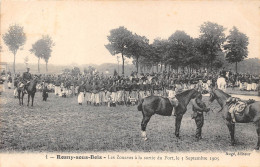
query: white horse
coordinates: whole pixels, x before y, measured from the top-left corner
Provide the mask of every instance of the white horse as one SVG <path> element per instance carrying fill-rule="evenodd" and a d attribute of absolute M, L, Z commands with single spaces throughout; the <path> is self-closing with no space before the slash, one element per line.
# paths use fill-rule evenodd
<path fill-rule="evenodd" d="M 217 80 L 217 84 L 218 88 L 219 89 L 225 92 L 226 90 L 227 84 L 225 78 L 221 77 L 220 76 Z"/>

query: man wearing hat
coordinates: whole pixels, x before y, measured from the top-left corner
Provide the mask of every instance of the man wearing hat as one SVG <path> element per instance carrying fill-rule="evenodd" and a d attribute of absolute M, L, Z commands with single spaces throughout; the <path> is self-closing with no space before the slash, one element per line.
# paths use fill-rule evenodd
<path fill-rule="evenodd" d="M 24 72 L 22 78 L 22 82 L 25 86 L 25 91 L 27 94 L 27 89 L 29 85 L 31 78 L 32 80 L 32 75 L 30 73 L 30 68 L 27 68 L 27 72 Z"/>

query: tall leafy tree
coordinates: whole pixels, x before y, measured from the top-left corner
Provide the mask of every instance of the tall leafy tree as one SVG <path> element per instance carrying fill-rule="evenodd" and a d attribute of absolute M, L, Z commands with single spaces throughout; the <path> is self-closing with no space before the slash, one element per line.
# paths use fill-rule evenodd
<path fill-rule="evenodd" d="M 170 62 L 171 60 L 172 65 L 176 67 L 177 69 L 177 71 L 180 66 L 186 66 L 189 60 L 188 58 L 191 56 L 191 50 L 190 48 L 193 44 L 193 39 L 183 31 L 177 31 L 169 37 L 169 51 L 168 49 L 169 57 Z"/>
<path fill-rule="evenodd" d="M 42 36 L 42 38 L 37 41 L 33 44 L 31 49 L 30 50 L 31 53 L 35 54 L 35 55 L 38 59 L 38 72 L 40 72 L 40 66 L 39 68 L 40 60 L 40 59 L 44 59 L 46 63 L 46 72 L 47 70 L 47 66 L 49 57 L 51 56 L 52 48 L 54 45 L 53 41 L 52 40 L 49 36 Z"/>
<path fill-rule="evenodd" d="M 157 61 L 154 61 L 161 64 L 161 71 L 162 69 L 162 65 L 163 63 L 165 67 L 166 69 L 166 67 L 169 63 L 168 58 L 169 58 L 167 53 L 167 49 L 169 44 L 168 40 L 157 38 L 156 38 L 152 44 L 154 55 L 155 60 Z"/>
<path fill-rule="evenodd" d="M 222 26 L 215 23 L 209 22 L 204 22 L 200 27 L 200 31 L 201 35 L 199 37 L 200 47 L 200 51 L 204 56 L 204 60 L 211 68 L 212 70 L 212 64 L 215 59 L 218 55 L 218 53 L 222 51 L 222 45 L 225 41 L 225 33 L 224 35 L 225 28 Z"/>
<path fill-rule="evenodd" d="M 230 63 L 235 63 L 236 73 L 237 71 L 237 63 L 243 60 L 248 56 L 248 48 L 247 48 L 249 43 L 248 41 L 248 37 L 244 34 L 238 31 L 239 30 L 235 27 L 234 27 L 230 30 L 230 34 L 227 37 L 227 44 L 224 45 L 224 49 L 226 52 L 226 60 Z"/>
<path fill-rule="evenodd" d="M 134 60 L 136 66 L 137 72 L 138 74 L 139 66 L 140 57 L 145 57 L 149 48 L 149 41 L 145 36 L 141 36 L 136 34 L 134 35 L 133 36 L 132 41 L 130 46 L 129 47 L 128 51 L 128 55 L 132 57 Z"/>
<path fill-rule="evenodd" d="M 47 35 L 45 36 L 43 36 L 43 38 L 47 46 L 46 51 L 46 53 L 45 53 L 43 58 L 46 64 L 46 73 L 48 70 L 48 63 L 49 59 L 51 56 L 52 51 L 52 47 L 55 46 L 55 45 L 51 37 Z"/>
<path fill-rule="evenodd" d="M 5 44 L 8 46 L 9 50 L 13 53 L 14 57 L 13 68 L 14 74 L 15 72 L 15 65 L 16 55 L 19 48 L 25 44 L 26 40 L 26 36 L 24 32 L 23 27 L 16 24 L 15 25 L 11 25 L 8 30 L 8 32 L 3 35 L 3 39 Z"/>
<path fill-rule="evenodd" d="M 116 29 L 112 29 L 110 32 L 110 34 L 107 38 L 109 42 L 106 46 L 105 44 L 105 46 L 108 50 L 113 56 L 117 54 L 121 54 L 122 60 L 122 73 L 124 76 L 124 63 L 125 59 L 124 56 L 129 56 L 129 48 L 132 42 L 133 42 L 132 40 L 133 36 L 132 32 L 131 32 L 124 27 L 120 27 Z"/>

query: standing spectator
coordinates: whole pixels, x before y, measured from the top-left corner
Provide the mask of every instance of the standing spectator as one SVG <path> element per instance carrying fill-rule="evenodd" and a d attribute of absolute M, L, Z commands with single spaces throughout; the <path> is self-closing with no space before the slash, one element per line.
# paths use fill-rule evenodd
<path fill-rule="evenodd" d="M 196 98 L 191 100 L 192 104 L 192 108 L 193 112 L 192 119 L 195 119 L 195 122 L 197 126 L 196 132 L 196 136 L 197 140 L 200 140 L 202 137 L 201 138 L 202 128 L 204 124 L 204 117 L 203 112 L 207 112 L 211 109 L 209 108 L 207 108 L 205 104 L 202 100 L 202 96 L 201 94 L 196 97 Z"/>
<path fill-rule="evenodd" d="M 82 104 L 84 100 L 84 89 L 85 91 L 84 87 L 84 83 L 83 81 L 79 87 L 78 92 L 79 90 L 78 99 L 78 104 L 81 105 L 82 105 Z"/>

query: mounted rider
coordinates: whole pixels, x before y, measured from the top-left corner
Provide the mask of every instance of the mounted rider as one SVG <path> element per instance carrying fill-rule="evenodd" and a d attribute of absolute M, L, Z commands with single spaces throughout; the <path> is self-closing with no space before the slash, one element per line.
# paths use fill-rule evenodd
<path fill-rule="evenodd" d="M 22 77 L 22 81 L 21 81 L 24 85 L 25 92 L 27 93 L 27 90 L 30 82 L 32 78 L 32 75 L 30 73 L 30 68 L 27 67 L 27 71 L 23 73 Z"/>

